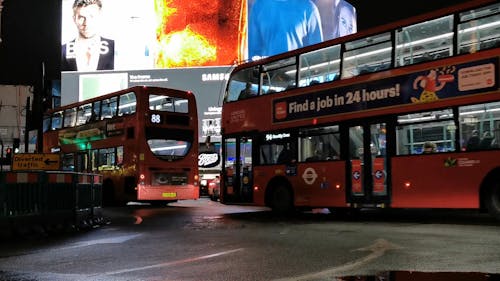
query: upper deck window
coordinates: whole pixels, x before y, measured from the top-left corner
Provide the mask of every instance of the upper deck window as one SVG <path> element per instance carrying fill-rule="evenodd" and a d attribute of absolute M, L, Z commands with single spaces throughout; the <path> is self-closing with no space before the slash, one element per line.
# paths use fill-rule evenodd
<path fill-rule="evenodd" d="M 379 34 L 371 37 L 364 38 L 346 43 L 345 46 L 346 50 L 343 55 L 343 59 L 344 63 L 342 69 L 342 79 L 363 74 L 378 71 L 389 68 L 391 65 L 391 52 L 392 48 L 391 39 L 391 35 L 388 31 L 388 33 Z"/>
<path fill-rule="evenodd" d="M 101 113 L 101 119 L 106 119 L 115 117 L 117 113 L 117 102 L 118 98 L 116 97 L 111 97 L 111 98 L 103 100 L 102 102 Z"/>
<path fill-rule="evenodd" d="M 300 56 L 299 87 L 302 87 L 312 85 L 316 83 L 322 83 L 335 80 L 339 78 L 340 68 L 340 45 L 336 45 L 306 53 Z"/>
<path fill-rule="evenodd" d="M 262 83 L 261 94 L 271 93 L 285 91 L 283 90 L 297 87 L 296 78 L 296 58 L 294 57 L 284 59 L 280 60 L 264 65 L 261 70 L 261 75 Z"/>
<path fill-rule="evenodd" d="M 473 53 L 480 50 L 494 47 L 500 45 L 500 4 L 498 3 L 482 8 L 468 11 L 460 14 L 460 22 L 458 25 L 458 47 L 459 53 Z"/>
<path fill-rule="evenodd" d="M 85 124 L 90 121 L 91 121 L 92 115 L 92 104 L 90 103 L 82 105 L 78 108 L 77 117 L 76 126 L 80 125 Z"/>
<path fill-rule="evenodd" d="M 76 122 L 76 108 L 69 108 L 64 111 L 64 122 L 63 127 L 67 128 L 68 127 L 74 127 Z"/>
<path fill-rule="evenodd" d="M 453 55 L 453 16 L 451 15 L 401 28 L 396 31 L 396 66 L 402 66 L 440 58 L 448 57 Z"/>
<path fill-rule="evenodd" d="M 56 112 L 52 115 L 50 129 L 52 130 L 61 129 L 62 127 L 63 112 L 61 111 L 57 111 L 59 112 Z"/>
<path fill-rule="evenodd" d="M 184 98 L 179 98 L 162 95 L 151 94 L 149 97 L 149 109 L 151 110 L 162 111 L 182 113 L 189 113 L 189 103 L 188 99 Z"/>
<path fill-rule="evenodd" d="M 229 82 L 225 99 L 226 102 L 235 101 L 239 99 L 241 94 L 242 96 L 245 91 L 250 91 L 249 94 L 252 95 L 256 95 L 258 91 L 259 79 L 259 67 L 251 67 L 249 68 L 243 69 L 232 76 Z"/>
<path fill-rule="evenodd" d="M 135 113 L 136 109 L 136 96 L 134 92 L 130 92 L 119 96 L 119 104 L 118 115 L 120 116 Z"/>

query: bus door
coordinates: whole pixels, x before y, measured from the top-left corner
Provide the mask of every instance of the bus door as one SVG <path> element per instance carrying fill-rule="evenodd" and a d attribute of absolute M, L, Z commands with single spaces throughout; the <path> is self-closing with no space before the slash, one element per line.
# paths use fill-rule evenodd
<path fill-rule="evenodd" d="M 229 138 L 224 142 L 225 156 L 225 162 L 224 193 L 223 195 L 226 202 L 252 202 L 253 198 L 253 177 L 252 154 L 252 137 L 243 137 Z"/>
<path fill-rule="evenodd" d="M 350 125 L 348 133 L 349 141 L 349 148 L 347 166 L 347 170 L 349 171 L 347 196 L 350 203 L 357 203 L 371 205 L 379 205 L 388 202 L 389 197 L 388 180 L 387 176 L 388 166 L 386 135 L 386 123 L 383 122 L 379 123 L 367 123 L 351 126 Z"/>

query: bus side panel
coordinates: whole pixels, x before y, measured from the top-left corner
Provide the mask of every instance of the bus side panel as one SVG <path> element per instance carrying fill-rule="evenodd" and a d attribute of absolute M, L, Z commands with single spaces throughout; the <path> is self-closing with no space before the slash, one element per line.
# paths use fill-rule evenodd
<path fill-rule="evenodd" d="M 327 207 L 346 207 L 346 197 L 345 162 L 343 161 L 335 161 L 331 162 L 323 162 L 303 163 L 299 165 L 298 174 L 295 178 L 296 206 Z M 302 199 L 309 198 L 308 204 L 303 204 Z"/>
<path fill-rule="evenodd" d="M 488 172 L 499 165 L 500 151 L 484 151 L 473 153 L 439 153 L 422 156 L 397 157 L 392 159 L 392 207 L 401 208 L 479 208 L 479 189 L 482 181 Z"/>
<path fill-rule="evenodd" d="M 56 148 L 60 146 L 58 136 L 58 132 L 56 131 L 48 131 L 43 134 L 43 152 L 46 153 L 52 153 L 51 149 L 54 148 Z M 39 151 L 37 152 L 42 152 L 40 151 Z"/>
<path fill-rule="evenodd" d="M 347 206 L 346 200 L 345 181 L 345 162 L 341 161 L 328 162 L 301 163 L 297 165 L 297 170 L 296 174 L 288 177 L 292 186 L 294 195 L 294 203 L 296 207 L 343 207 Z M 254 185 L 259 186 L 259 191 L 254 193 L 254 202 L 258 205 L 264 205 L 265 188 L 273 177 L 284 176 L 286 167 L 283 165 L 274 165 L 272 166 L 263 166 L 254 168 Z"/>

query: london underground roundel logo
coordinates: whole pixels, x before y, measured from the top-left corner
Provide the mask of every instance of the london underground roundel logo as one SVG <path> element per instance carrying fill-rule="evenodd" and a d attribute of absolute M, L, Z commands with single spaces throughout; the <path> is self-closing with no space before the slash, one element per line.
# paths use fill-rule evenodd
<path fill-rule="evenodd" d="M 303 178 L 305 183 L 309 185 L 312 185 L 315 181 L 318 176 L 316 172 L 313 168 L 309 167 L 308 169 L 307 167 L 302 175 L 302 179 Z"/>

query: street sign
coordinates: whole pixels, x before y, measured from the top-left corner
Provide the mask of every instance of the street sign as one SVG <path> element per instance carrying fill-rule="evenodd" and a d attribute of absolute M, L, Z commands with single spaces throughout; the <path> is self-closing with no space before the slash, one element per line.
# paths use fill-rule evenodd
<path fill-rule="evenodd" d="M 48 154 L 26 153 L 20 154 L 13 154 L 12 171 L 27 170 L 60 170 L 60 154 Z"/>

